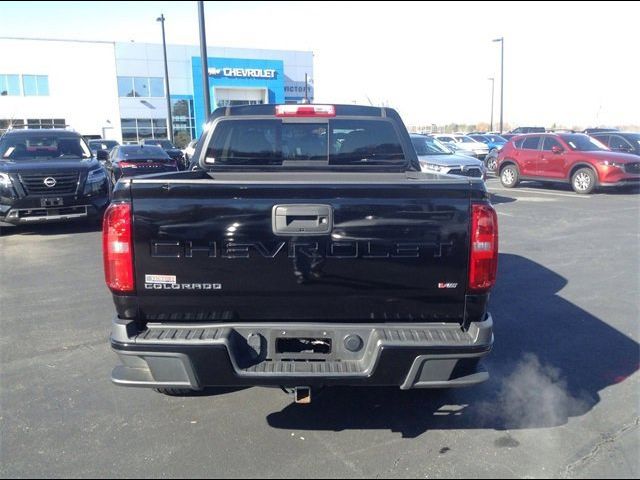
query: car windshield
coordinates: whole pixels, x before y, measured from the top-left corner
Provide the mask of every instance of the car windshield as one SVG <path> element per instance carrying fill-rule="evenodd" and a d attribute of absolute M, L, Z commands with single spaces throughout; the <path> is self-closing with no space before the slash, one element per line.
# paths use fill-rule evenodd
<path fill-rule="evenodd" d="M 507 141 L 506 139 L 500 136 L 494 135 L 484 135 L 484 138 L 488 139 L 490 142 L 495 143 L 506 143 Z"/>
<path fill-rule="evenodd" d="M 9 135 L 0 140 L 0 156 L 1 160 L 21 161 L 37 159 L 85 159 L 93 157 L 91 152 L 82 138 L 78 136 L 67 136 L 37 133 L 31 134 Z"/>
<path fill-rule="evenodd" d="M 456 136 L 456 141 L 460 143 L 476 143 L 477 141 L 470 137 L 465 135 L 457 137 Z"/>
<path fill-rule="evenodd" d="M 150 145 L 146 145 L 142 146 L 125 146 L 119 148 L 119 157 L 126 160 L 147 159 L 167 159 L 169 158 L 165 151 L 158 146 Z"/>
<path fill-rule="evenodd" d="M 173 149 L 175 148 L 173 144 L 168 140 L 153 140 L 149 141 L 145 141 L 144 145 L 148 145 L 152 146 L 154 145 L 159 147 L 163 149 Z"/>
<path fill-rule="evenodd" d="M 118 143 L 118 142 L 111 140 L 95 140 L 89 142 L 90 149 L 93 151 L 102 150 L 110 150 L 119 144 Z"/>
<path fill-rule="evenodd" d="M 606 146 L 596 139 L 583 134 L 567 134 L 560 136 L 568 145 L 572 150 L 577 151 L 607 151 L 608 149 Z"/>
<path fill-rule="evenodd" d="M 448 155 L 453 153 L 450 150 L 437 140 L 433 138 L 429 137 L 412 137 L 412 142 L 418 156 L 422 156 L 431 155 Z"/>

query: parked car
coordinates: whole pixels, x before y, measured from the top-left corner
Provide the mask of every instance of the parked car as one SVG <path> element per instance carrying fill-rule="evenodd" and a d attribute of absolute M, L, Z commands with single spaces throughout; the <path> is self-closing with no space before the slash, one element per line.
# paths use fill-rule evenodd
<path fill-rule="evenodd" d="M 492 172 L 495 171 L 497 158 L 499 152 L 508 141 L 504 138 L 495 134 L 470 134 L 469 137 L 475 140 L 486 144 L 489 148 L 489 152 L 485 158 L 484 162 L 486 169 Z"/>
<path fill-rule="evenodd" d="M 452 153 L 459 155 L 478 159 L 477 158 L 477 154 L 474 151 L 465 149 L 463 146 L 455 143 L 447 143 L 441 142 L 439 143 Z"/>
<path fill-rule="evenodd" d="M 520 134 L 507 133 L 503 133 L 499 135 L 507 141 L 507 142 L 511 139 L 519 135 Z"/>
<path fill-rule="evenodd" d="M 164 139 L 145 139 L 141 141 L 141 145 L 150 146 L 157 146 L 163 149 L 171 158 L 175 160 L 180 170 L 186 169 L 188 164 L 182 151 L 175 146 L 173 144 L 171 141 Z"/>
<path fill-rule="evenodd" d="M 590 135 L 595 138 L 608 147 L 611 151 L 640 155 L 640 133 L 611 131 L 608 133 L 595 133 Z"/>
<path fill-rule="evenodd" d="M 636 185 L 640 184 L 640 161 L 636 156 L 611 151 L 599 141 L 584 134 L 531 134 L 517 137 L 509 142 L 501 151 L 498 158 L 498 169 L 502 185 L 508 188 L 513 188 L 522 180 L 532 180 L 570 183 L 575 192 L 582 194 L 588 194 L 598 187 Z"/>
<path fill-rule="evenodd" d="M 588 128 L 583 131 L 583 133 L 590 135 L 598 133 L 616 132 L 620 130 L 613 128 L 606 128 L 600 127 L 598 128 Z"/>
<path fill-rule="evenodd" d="M 546 131 L 544 127 L 519 127 L 517 128 L 512 130 L 508 133 L 519 135 L 521 134 L 536 133 L 545 133 L 545 130 Z"/>
<path fill-rule="evenodd" d="M 9 130 L 0 139 L 0 222 L 15 224 L 38 223 L 78 219 L 99 220 L 109 201 L 109 184 L 105 170 L 92 154 L 87 144 L 79 134 L 68 130 L 54 129 Z"/>
<path fill-rule="evenodd" d="M 87 143 L 89 143 L 89 147 L 92 153 L 96 155 L 98 150 L 105 150 L 110 153 L 115 147 L 119 145 L 118 141 L 112 140 L 104 140 L 91 140 Z"/>
<path fill-rule="evenodd" d="M 473 157 L 461 155 L 454 153 L 436 139 L 428 136 L 416 134 L 411 134 L 411 140 L 419 159 L 422 171 L 452 175 L 458 175 L 485 179 L 486 175 L 486 169 L 483 162 Z"/>
<path fill-rule="evenodd" d="M 186 163 L 189 164 L 189 163 L 195 152 L 195 151 L 197 144 L 197 139 L 194 139 L 187 145 L 183 151 L 184 158 Z"/>
<path fill-rule="evenodd" d="M 117 385 L 154 388 L 164 394 L 181 395 L 210 387 L 280 386 L 292 393 L 296 402 L 310 403 L 312 389 L 327 386 L 395 386 L 403 389 L 464 387 L 487 381 L 488 374 L 479 363 L 493 348 L 492 318 L 487 308 L 490 290 L 495 283 L 498 255 L 498 220 L 481 179 L 423 173 L 406 127 L 394 109 L 348 105 L 266 105 L 227 106 L 213 111 L 196 158 L 201 170 L 163 174 L 119 183 L 105 218 L 103 237 L 105 276 L 118 310 L 112 324 L 111 345 L 122 363 L 113 370 L 112 379 Z"/>
<path fill-rule="evenodd" d="M 468 136 L 455 134 L 435 134 L 431 136 L 435 138 L 446 145 L 454 148 L 457 154 L 465 154 L 462 152 L 470 152 L 472 156 L 483 160 L 489 152 L 489 149 L 487 145 L 481 142 L 474 140 Z"/>
<path fill-rule="evenodd" d="M 507 143 L 507 140 L 502 137 L 498 135 L 486 134 L 475 134 L 471 135 L 467 135 L 472 139 L 487 145 L 490 153 L 493 151 L 497 151 L 501 150 L 503 146 Z"/>
<path fill-rule="evenodd" d="M 153 173 L 174 172 L 179 170 L 175 160 L 170 157 L 163 149 L 157 146 L 149 145 L 126 145 L 115 147 L 110 154 L 103 150 L 98 151 L 98 159 L 104 161 L 110 178 L 113 185 L 122 177 L 131 177 Z"/>

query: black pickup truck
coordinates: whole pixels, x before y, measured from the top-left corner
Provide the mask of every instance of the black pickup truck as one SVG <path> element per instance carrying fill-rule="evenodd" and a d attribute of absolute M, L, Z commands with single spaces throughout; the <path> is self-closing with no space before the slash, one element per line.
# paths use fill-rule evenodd
<path fill-rule="evenodd" d="M 367 386 L 397 386 L 403 389 L 460 387 L 478 384 L 489 376 L 478 362 L 492 350 L 492 318 L 487 309 L 490 290 L 495 281 L 498 249 L 497 219 L 481 179 L 423 173 L 407 131 L 398 114 L 389 108 L 330 105 L 258 105 L 221 108 L 214 112 L 193 156 L 193 171 L 153 175 L 119 181 L 105 216 L 103 235 L 106 280 L 118 311 L 112 327 L 111 346 L 122 362 L 112 372 L 112 380 L 118 385 L 154 388 L 162 393 L 179 394 L 211 387 L 248 386 L 280 386 L 295 394 L 297 402 L 309 401 L 311 388 L 338 385 Z"/>

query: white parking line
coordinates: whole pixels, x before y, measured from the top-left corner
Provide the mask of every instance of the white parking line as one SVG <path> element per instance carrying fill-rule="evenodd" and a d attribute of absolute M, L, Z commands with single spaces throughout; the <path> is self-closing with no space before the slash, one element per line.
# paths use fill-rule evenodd
<path fill-rule="evenodd" d="M 546 191 L 542 191 L 533 189 L 520 190 L 501 188 L 497 188 L 489 186 L 488 188 L 490 192 L 494 191 L 507 192 L 515 194 L 525 194 L 523 195 L 532 194 L 536 194 L 546 195 L 567 197 L 571 198 L 590 199 L 594 197 L 587 195 L 574 194 L 566 193 L 559 193 Z"/>

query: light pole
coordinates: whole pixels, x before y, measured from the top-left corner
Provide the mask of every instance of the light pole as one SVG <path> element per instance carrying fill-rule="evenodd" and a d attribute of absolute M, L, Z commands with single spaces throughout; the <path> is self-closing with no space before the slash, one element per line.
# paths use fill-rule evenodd
<path fill-rule="evenodd" d="M 490 132 L 494 131 L 493 130 L 494 110 L 494 98 L 495 78 L 493 77 L 489 77 L 488 79 L 490 80 L 492 84 L 491 103 L 490 127 Z"/>
<path fill-rule="evenodd" d="M 200 50 L 202 70 L 202 78 L 205 113 L 205 123 L 208 122 L 211 112 L 210 95 L 208 71 L 208 65 L 206 33 L 205 28 L 204 5 L 204 1 L 198 1 L 199 32 L 200 40 Z"/>
<path fill-rule="evenodd" d="M 308 91 L 308 75 L 309 74 L 305 73 L 305 81 L 304 94 L 304 98 L 303 103 L 305 104 L 309 104 Z"/>
<path fill-rule="evenodd" d="M 492 41 L 494 42 L 500 42 L 501 46 L 501 74 L 500 87 L 501 91 L 500 96 L 501 94 L 500 105 L 500 133 L 503 134 L 503 129 L 504 95 L 504 37 L 501 37 Z"/>
<path fill-rule="evenodd" d="M 168 124 L 167 128 L 168 138 L 173 143 L 173 129 L 169 83 L 168 68 L 166 48 L 165 29 L 165 18 L 163 14 L 155 20 L 161 22 L 164 63 L 165 87 L 165 91 L 167 106 L 167 114 Z"/>

